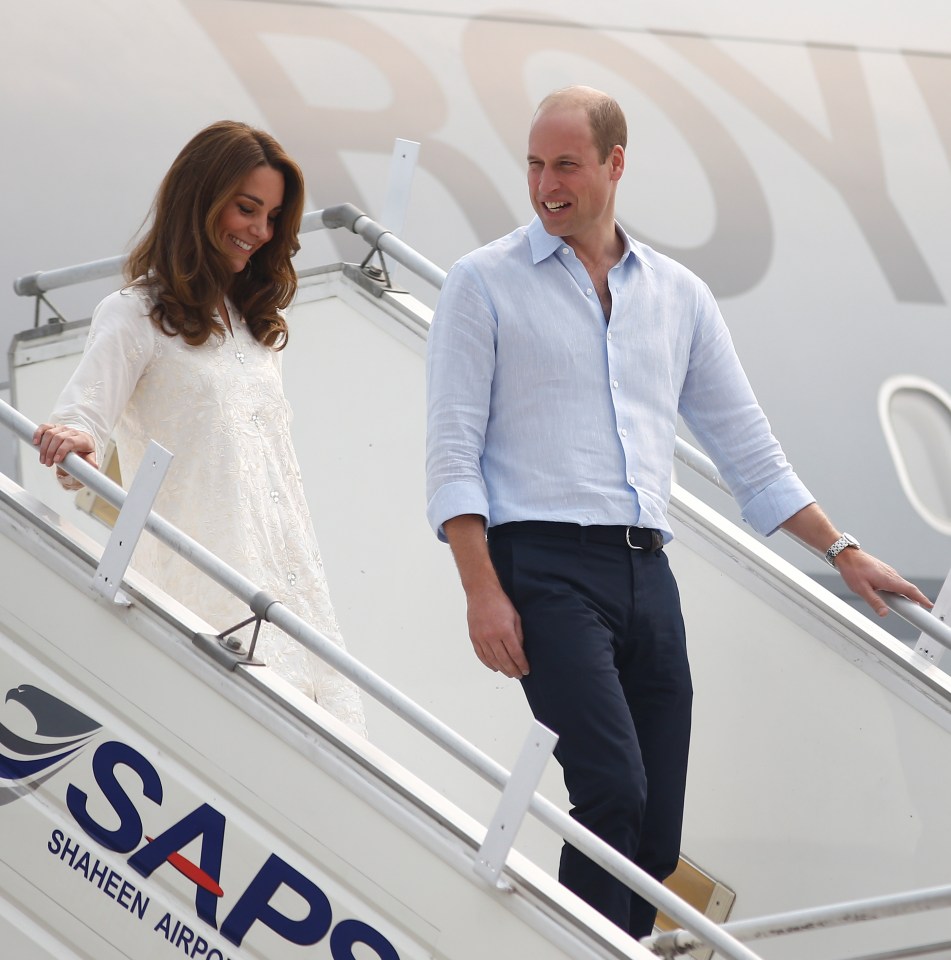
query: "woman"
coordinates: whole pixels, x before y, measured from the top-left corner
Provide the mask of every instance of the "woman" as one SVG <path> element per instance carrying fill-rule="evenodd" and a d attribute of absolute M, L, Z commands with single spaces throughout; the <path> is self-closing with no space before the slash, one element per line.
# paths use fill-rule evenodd
<path fill-rule="evenodd" d="M 38 427 L 33 440 L 43 464 L 57 467 L 57 475 L 69 490 L 79 485 L 58 466 L 70 451 L 98 466 L 108 438 L 114 433 L 122 476 L 132 478 L 151 438 L 175 455 L 155 505 L 155 510 L 342 646 L 290 436 L 290 412 L 282 390 L 281 353 L 289 334 L 283 314 L 298 288 L 290 258 L 296 253 L 305 192 L 300 170 L 271 136 L 243 124 L 224 120 L 202 130 L 184 147 L 163 180 L 154 203 L 152 225 L 130 255 L 125 269 L 129 285 L 102 300 L 94 314 L 84 355 L 47 422 Z M 362 705 L 357 687 L 281 632 L 264 624 L 255 650 L 271 667 L 352 728 L 365 733 Z M 134 567 L 221 631 L 249 614 L 242 603 L 148 534 L 135 552 Z"/>

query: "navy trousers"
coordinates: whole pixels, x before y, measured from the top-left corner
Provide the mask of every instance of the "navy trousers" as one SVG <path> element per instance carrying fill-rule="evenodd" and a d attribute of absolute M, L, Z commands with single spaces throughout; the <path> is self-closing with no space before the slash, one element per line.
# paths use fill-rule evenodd
<path fill-rule="evenodd" d="M 584 542 L 538 532 L 522 533 L 512 524 L 488 535 L 491 556 L 503 587 L 521 617 L 530 672 L 521 683 L 534 716 L 560 736 L 554 753 L 563 770 L 573 817 L 659 881 L 673 873 L 679 858 L 690 729 L 692 690 L 678 588 L 663 551 L 633 550 L 626 546 Z M 656 909 L 567 843 L 558 869 L 560 882 L 636 938 L 651 934 Z"/>

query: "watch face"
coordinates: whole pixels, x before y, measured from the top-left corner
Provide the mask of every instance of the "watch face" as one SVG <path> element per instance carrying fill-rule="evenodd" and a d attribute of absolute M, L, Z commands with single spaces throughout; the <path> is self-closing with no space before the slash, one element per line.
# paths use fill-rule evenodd
<path fill-rule="evenodd" d="M 851 546 L 859 548 L 860 544 L 856 539 L 849 534 L 843 533 L 841 537 L 833 544 L 826 553 L 826 558 L 830 564 L 835 565 L 835 558 L 844 550 Z"/>

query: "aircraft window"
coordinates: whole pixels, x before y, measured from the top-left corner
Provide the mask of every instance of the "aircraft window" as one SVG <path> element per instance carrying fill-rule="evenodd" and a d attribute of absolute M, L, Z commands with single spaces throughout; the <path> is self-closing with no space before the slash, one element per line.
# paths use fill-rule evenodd
<path fill-rule="evenodd" d="M 893 461 L 905 494 L 919 515 L 934 529 L 951 535 L 951 396 L 935 384 L 920 377 L 895 377 L 886 381 L 879 391 L 879 415 Z"/>

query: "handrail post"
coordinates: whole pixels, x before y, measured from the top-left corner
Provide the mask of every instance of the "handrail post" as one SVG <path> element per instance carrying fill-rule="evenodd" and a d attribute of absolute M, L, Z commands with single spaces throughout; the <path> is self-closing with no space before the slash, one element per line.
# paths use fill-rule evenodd
<path fill-rule="evenodd" d="M 511 771 L 492 820 L 474 863 L 474 872 L 492 886 L 498 885 L 500 875 L 519 828 L 529 808 L 533 796 L 558 738 L 553 732 L 535 720 L 524 743 L 519 758 Z"/>
<path fill-rule="evenodd" d="M 115 599 L 136 546 L 150 514 L 155 499 L 173 458 L 173 454 L 151 439 L 126 496 L 101 557 L 93 581 L 95 589 L 109 600 Z"/>
<path fill-rule="evenodd" d="M 915 651 L 946 671 L 951 665 L 951 654 L 948 643 L 939 640 L 940 647 L 936 649 L 935 638 L 923 629 L 916 642 Z M 932 615 L 945 624 L 951 615 L 951 572 L 950 572 L 939 592 L 932 610 Z"/>
<path fill-rule="evenodd" d="M 419 142 L 396 138 L 390 164 L 388 184 L 380 219 L 392 232 L 398 235 L 402 234 L 409 205 L 410 193 L 420 148 Z M 388 264 L 382 254 L 385 272 L 389 275 L 391 285 L 398 268 L 397 264 Z"/>

